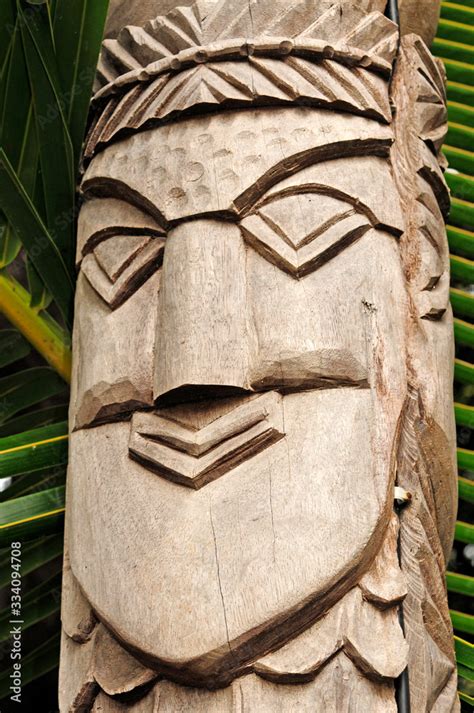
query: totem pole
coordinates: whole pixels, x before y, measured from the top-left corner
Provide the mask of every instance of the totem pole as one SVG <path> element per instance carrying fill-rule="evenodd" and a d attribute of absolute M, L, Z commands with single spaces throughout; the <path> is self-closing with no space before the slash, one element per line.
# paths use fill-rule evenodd
<path fill-rule="evenodd" d="M 444 577 L 453 536 L 456 507 L 455 437 L 452 404 L 453 337 L 449 293 L 449 264 L 444 222 L 449 206 L 441 147 L 446 130 L 444 74 L 421 37 L 433 30 L 423 9 L 437 3 L 419 2 L 417 17 L 409 0 L 400 5 L 409 32 L 400 39 L 397 18 L 385 13 L 386 0 L 216 0 L 202 0 L 130 27 L 104 42 L 92 123 L 85 149 L 77 253 L 78 277 L 76 305 L 60 683 L 60 712 L 129 713 L 407 713 L 450 713 L 458 710 L 455 664 Z"/>

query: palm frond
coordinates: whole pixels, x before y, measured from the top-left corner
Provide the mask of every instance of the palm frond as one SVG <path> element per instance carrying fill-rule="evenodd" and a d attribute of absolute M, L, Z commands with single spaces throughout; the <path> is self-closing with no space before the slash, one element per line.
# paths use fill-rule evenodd
<path fill-rule="evenodd" d="M 75 206 L 80 156 L 95 73 L 109 0 L 4 0 L 0 6 L 0 312 L 13 326 L 0 332 L 0 485 L 0 587 L 6 586 L 10 577 L 10 542 L 22 540 L 21 576 L 34 575 L 41 583 L 23 594 L 23 629 L 46 626 L 46 621 L 58 614 L 60 603 L 60 558 L 62 553 L 65 477 L 67 458 L 67 406 L 71 364 L 71 330 L 74 286 Z M 57 634 L 26 654 L 22 663 L 23 685 L 57 668 L 59 651 L 59 620 Z M 9 670 L 0 675 L 0 699 L 10 694 Z M 8 636 L 8 612 L 0 612 L 0 643 Z"/>
<path fill-rule="evenodd" d="M 474 544 L 474 529 L 471 506 L 474 501 L 474 457 L 472 431 L 474 424 L 474 409 L 472 403 L 474 376 L 474 97 L 474 0 L 456 0 L 456 2 L 442 2 L 441 17 L 436 38 L 433 44 L 434 53 L 444 62 L 448 80 L 447 86 L 449 130 L 444 151 L 449 163 L 446 178 L 452 194 L 452 206 L 447 228 L 451 257 L 451 300 L 455 317 L 454 327 L 456 344 L 455 377 L 455 413 L 458 432 L 458 459 L 460 511 L 455 533 L 455 548 L 458 554 Z M 468 711 L 474 702 L 474 617 L 471 613 L 474 594 L 474 577 L 470 576 L 472 569 L 467 558 L 460 556 L 452 565 L 459 571 L 447 572 L 447 583 L 451 607 L 451 616 L 456 635 L 455 644 L 462 704 Z"/>

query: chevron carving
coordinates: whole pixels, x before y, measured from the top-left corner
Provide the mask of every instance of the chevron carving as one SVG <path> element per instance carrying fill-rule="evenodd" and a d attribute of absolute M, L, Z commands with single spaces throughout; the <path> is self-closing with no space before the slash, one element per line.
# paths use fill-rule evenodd
<path fill-rule="evenodd" d="M 91 158 L 98 148 L 132 131 L 141 130 L 196 108 L 235 107 L 257 104 L 302 102 L 307 105 L 328 107 L 365 116 L 389 124 L 391 113 L 386 85 L 397 46 L 398 31 L 396 26 L 379 12 L 366 13 L 362 8 L 346 0 L 336 0 L 329 6 L 310 0 L 311 14 L 277 3 L 274 16 L 262 14 L 256 1 L 244 6 L 234 0 L 222 0 L 211 13 L 201 18 L 198 3 L 189 8 L 178 8 L 165 17 L 156 18 L 142 28 L 129 26 L 123 29 L 116 40 L 105 40 L 98 69 L 99 89 L 96 96 L 97 118 L 88 138 L 85 155 Z"/>
<path fill-rule="evenodd" d="M 226 413 L 200 427 L 178 421 L 179 417 L 173 409 L 151 413 L 136 413 L 132 419 L 129 452 L 131 457 L 163 477 L 180 484 L 196 490 L 215 480 L 284 437 L 281 396 L 274 391 L 249 400 L 239 401 L 233 409 L 231 404 Z M 192 406 L 189 413 L 196 412 L 196 406 Z"/>
<path fill-rule="evenodd" d="M 252 38 L 251 47 L 245 50 L 250 54 L 256 50 L 289 52 L 289 47 L 296 47 L 299 42 L 317 50 L 317 42 L 331 47 L 333 53 L 341 52 L 365 59 L 365 65 L 375 61 L 379 69 L 389 70 L 397 48 L 397 26 L 378 12 L 367 13 L 355 3 L 337 0 L 328 8 L 315 0 L 309 3 L 313 7 L 305 12 L 290 4 L 276 3 L 274 17 L 260 11 L 256 0 L 247 4 L 238 3 L 233 0 L 222 0 L 211 13 L 202 15 L 197 2 L 190 7 L 178 7 L 169 14 L 150 21 L 143 27 L 126 26 L 115 40 L 105 40 L 99 67 L 99 81 L 103 87 L 115 83 L 120 78 L 123 85 L 124 75 L 128 75 L 126 81 L 141 81 L 155 73 L 178 69 L 186 61 L 203 62 L 211 55 L 220 59 L 235 53 L 242 55 L 242 45 Z M 237 43 L 231 41 L 235 38 L 240 38 Z M 282 46 L 282 40 L 286 40 L 286 46 Z M 312 20 L 308 26 L 308 16 Z"/>
<path fill-rule="evenodd" d="M 348 67 L 334 60 L 326 59 L 316 62 L 303 57 L 288 56 L 280 59 L 251 57 L 248 62 L 224 61 L 195 66 L 183 72 L 159 76 L 146 85 L 134 85 L 121 95 L 108 98 L 103 112 L 89 135 L 86 148 L 86 156 L 92 156 L 97 148 L 118 138 L 123 134 L 142 129 L 199 107 L 206 108 L 223 106 L 234 107 L 253 105 L 267 102 L 290 104 L 301 102 L 312 106 L 339 109 L 387 123 L 391 116 L 386 81 L 383 77 L 362 67 Z"/>
<path fill-rule="evenodd" d="M 92 252 L 85 256 L 82 262 L 82 270 L 90 284 L 111 309 L 116 309 L 128 299 L 162 264 L 165 240 L 163 238 L 138 235 L 118 235 L 101 242 Z"/>
<path fill-rule="evenodd" d="M 264 207 L 241 221 L 241 227 L 245 241 L 264 257 L 295 278 L 304 277 L 318 268 L 365 234 L 372 227 L 367 217 L 345 202 L 332 197 L 315 192 L 304 195 L 289 196 Z M 294 210 L 302 210 L 310 213 L 312 206 L 317 206 L 319 226 L 315 220 L 310 233 L 297 236 L 292 234 L 292 221 L 285 220 L 285 210 L 288 217 L 292 217 Z"/>

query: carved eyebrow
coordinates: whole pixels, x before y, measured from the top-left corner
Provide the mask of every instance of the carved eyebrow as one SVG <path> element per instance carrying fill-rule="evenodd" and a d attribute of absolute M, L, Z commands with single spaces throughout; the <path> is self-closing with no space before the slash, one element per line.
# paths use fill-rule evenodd
<path fill-rule="evenodd" d="M 391 138 L 376 139 L 371 138 L 328 143 L 310 150 L 306 150 L 288 157 L 272 167 L 255 183 L 243 192 L 239 197 L 235 199 L 233 205 L 240 219 L 250 214 L 268 191 L 279 183 L 304 169 L 316 164 L 341 158 L 350 158 L 360 156 L 374 156 L 384 158 L 389 156 L 390 148 L 393 142 Z"/>
<path fill-rule="evenodd" d="M 116 235 L 137 235 L 162 236 L 166 234 L 166 229 L 157 221 L 155 216 L 137 206 L 122 198 L 113 197 L 98 197 L 92 194 L 82 207 L 79 216 L 78 226 L 77 255 L 76 261 L 79 266 L 84 257 L 93 250 L 102 242 Z"/>
<path fill-rule="evenodd" d="M 325 144 L 287 156 L 272 166 L 237 197 L 224 206 L 214 210 L 201 210 L 197 209 L 195 213 L 168 219 L 164 215 L 151 200 L 135 189 L 131 188 L 126 182 L 109 176 L 95 176 L 82 182 L 82 192 L 85 197 L 109 198 L 120 199 L 146 213 L 154 219 L 165 233 L 180 223 L 203 218 L 212 218 L 235 222 L 240 220 L 252 213 L 255 207 L 268 192 L 278 184 L 309 167 L 343 158 L 368 157 L 388 158 L 393 141 L 391 137 L 375 138 L 371 137 L 362 139 L 329 142 Z"/>
<path fill-rule="evenodd" d="M 91 197 L 102 198 L 110 198 L 123 201 L 147 214 L 162 228 L 163 232 L 167 232 L 170 226 L 162 212 L 158 209 L 154 203 L 123 181 L 115 178 L 102 176 L 94 176 L 93 178 L 84 180 L 81 186 L 81 192 L 86 200 Z"/>

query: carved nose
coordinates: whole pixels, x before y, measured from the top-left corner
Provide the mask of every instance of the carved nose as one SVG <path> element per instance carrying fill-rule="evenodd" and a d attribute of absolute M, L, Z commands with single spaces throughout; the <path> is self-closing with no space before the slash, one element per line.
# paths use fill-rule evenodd
<path fill-rule="evenodd" d="M 246 323 L 247 287 L 245 265 L 245 248 L 238 226 L 218 220 L 201 219 L 182 224 L 170 231 L 166 243 L 161 282 L 158 315 L 154 381 L 154 396 L 160 401 L 184 401 L 232 394 L 248 388 L 248 339 Z"/>

